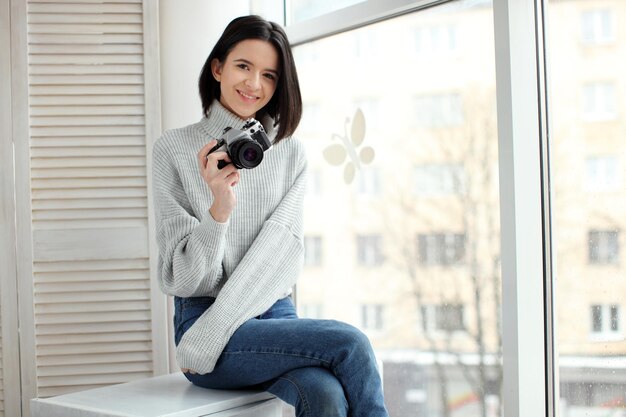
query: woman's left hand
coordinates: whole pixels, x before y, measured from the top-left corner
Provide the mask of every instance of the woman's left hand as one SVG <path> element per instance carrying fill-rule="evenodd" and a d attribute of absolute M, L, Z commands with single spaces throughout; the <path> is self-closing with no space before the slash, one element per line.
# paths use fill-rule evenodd
<path fill-rule="evenodd" d="M 188 368 L 181 368 L 181 371 L 184 373 L 197 374 L 196 372 Z"/>

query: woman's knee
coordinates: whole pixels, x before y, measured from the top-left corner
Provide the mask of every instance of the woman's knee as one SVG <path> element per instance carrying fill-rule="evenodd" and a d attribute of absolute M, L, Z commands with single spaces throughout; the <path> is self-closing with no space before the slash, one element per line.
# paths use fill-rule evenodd
<path fill-rule="evenodd" d="M 296 407 L 297 417 L 338 417 L 347 416 L 348 406 L 342 385 L 336 377 L 327 369 L 315 367 L 309 367 L 291 371 L 280 377 L 273 388 L 268 390 Z M 279 390 L 283 392 L 274 392 Z"/>
<path fill-rule="evenodd" d="M 337 346 L 342 346 L 347 349 L 351 353 L 359 353 L 369 355 L 373 355 L 373 350 L 369 338 L 359 329 L 349 324 L 336 321 L 333 327 L 332 331 L 334 334 L 333 338 L 336 339 Z"/>

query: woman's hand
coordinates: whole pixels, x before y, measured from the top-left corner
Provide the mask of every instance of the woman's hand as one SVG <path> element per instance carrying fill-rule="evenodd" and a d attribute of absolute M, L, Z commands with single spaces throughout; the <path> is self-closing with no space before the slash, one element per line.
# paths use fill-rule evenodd
<path fill-rule="evenodd" d="M 223 223 L 227 221 L 236 204 L 236 199 L 233 187 L 239 182 L 240 176 L 238 170 L 233 164 L 229 164 L 220 169 L 218 167 L 218 161 L 223 160 L 227 162 L 231 162 L 226 152 L 219 151 L 209 154 L 209 152 L 218 142 L 214 139 L 205 145 L 198 153 L 198 160 L 201 175 L 213 194 L 214 200 L 209 212 L 216 221 Z"/>
<path fill-rule="evenodd" d="M 188 368 L 181 368 L 181 371 L 184 373 L 196 374 L 196 372 Z"/>

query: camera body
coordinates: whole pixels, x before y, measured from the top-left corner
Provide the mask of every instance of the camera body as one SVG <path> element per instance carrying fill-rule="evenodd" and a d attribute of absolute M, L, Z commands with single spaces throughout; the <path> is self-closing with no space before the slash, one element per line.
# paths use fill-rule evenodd
<path fill-rule="evenodd" d="M 261 163 L 265 151 L 271 148 L 272 144 L 260 122 L 254 119 L 249 119 L 241 129 L 229 127 L 225 128 L 217 144 L 209 153 L 219 150 L 225 150 L 234 166 L 240 169 L 244 168 L 249 169 L 256 167 Z M 227 165 L 227 162 L 220 160 L 217 167 L 220 169 Z"/>

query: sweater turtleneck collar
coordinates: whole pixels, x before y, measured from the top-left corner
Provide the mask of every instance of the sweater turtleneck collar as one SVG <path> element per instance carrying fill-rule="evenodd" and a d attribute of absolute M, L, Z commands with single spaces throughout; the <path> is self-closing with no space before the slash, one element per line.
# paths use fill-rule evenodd
<path fill-rule="evenodd" d="M 201 128 L 209 135 L 213 138 L 217 138 L 221 137 L 225 128 L 230 127 L 240 129 L 243 127 L 247 120 L 242 119 L 225 108 L 218 100 L 214 100 L 208 110 L 207 116 L 202 118 L 200 122 Z M 270 140 L 273 142 L 276 136 L 277 130 L 271 117 L 265 117 L 260 121 L 263 126 Z"/>

